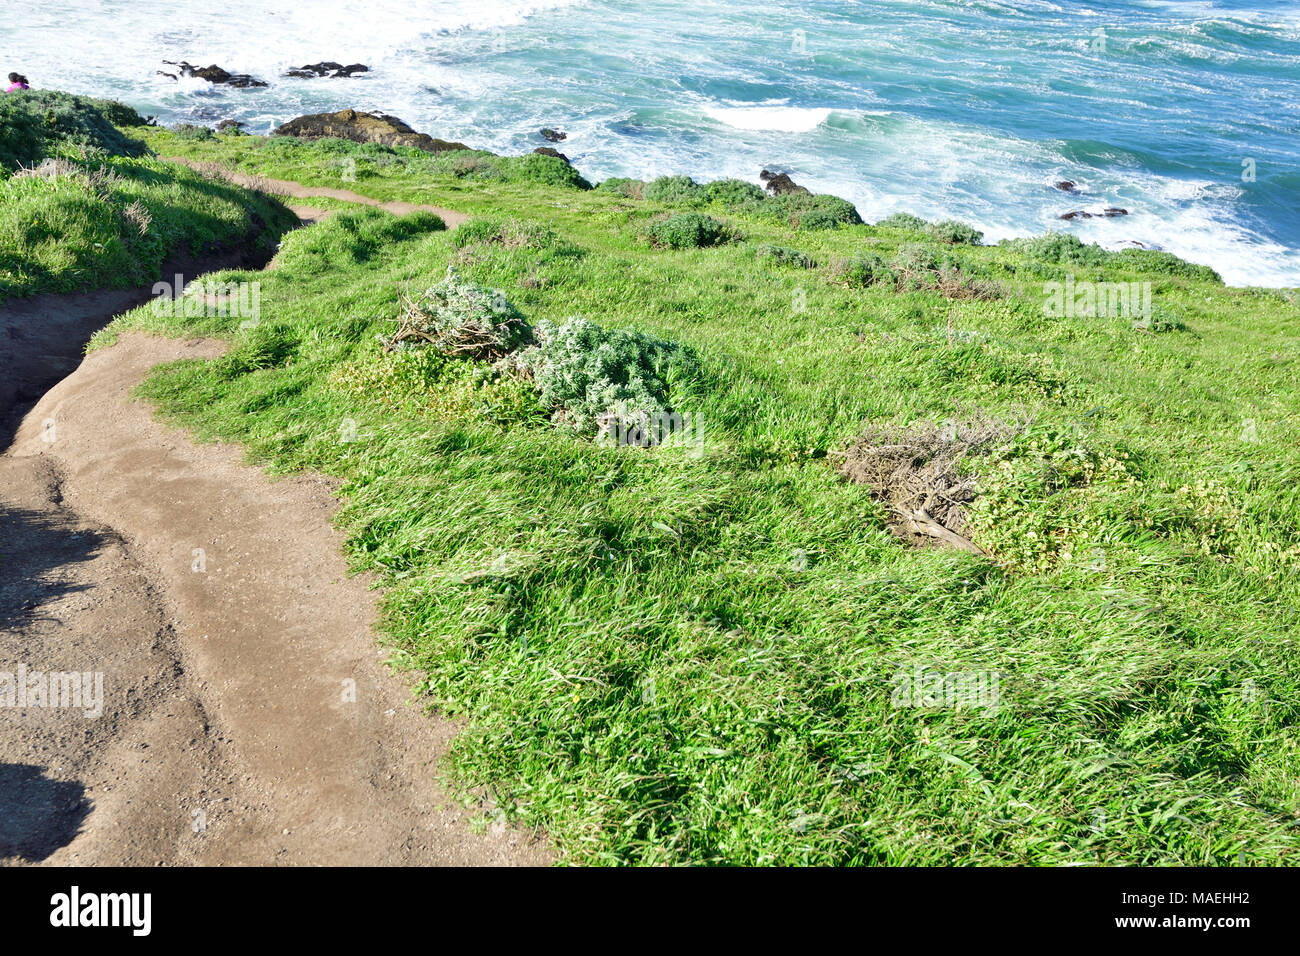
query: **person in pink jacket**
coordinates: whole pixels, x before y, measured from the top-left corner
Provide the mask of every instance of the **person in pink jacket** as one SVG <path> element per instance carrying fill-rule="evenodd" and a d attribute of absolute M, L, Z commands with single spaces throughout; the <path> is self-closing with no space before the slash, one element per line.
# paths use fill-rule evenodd
<path fill-rule="evenodd" d="M 9 93 L 22 90 L 29 90 L 30 87 L 26 77 L 12 71 L 8 76 L 11 85 L 4 92 Z"/>

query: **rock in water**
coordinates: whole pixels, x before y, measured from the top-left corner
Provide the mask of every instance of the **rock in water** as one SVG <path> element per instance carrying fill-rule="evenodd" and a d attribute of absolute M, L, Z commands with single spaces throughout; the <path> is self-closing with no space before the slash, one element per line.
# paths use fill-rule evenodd
<path fill-rule="evenodd" d="M 292 136 L 307 139 L 333 138 L 346 139 L 362 143 L 376 143 L 389 146 L 407 146 L 433 153 L 445 151 L 470 149 L 465 144 L 437 139 L 426 134 L 417 132 L 399 118 L 380 113 L 364 113 L 349 108 L 338 112 L 307 115 L 292 120 L 274 129 L 273 136 Z"/>
<path fill-rule="evenodd" d="M 210 65 L 206 67 L 196 67 L 185 61 L 178 62 L 170 61 L 162 61 L 167 65 L 177 66 L 182 76 L 199 78 L 214 84 L 227 85 L 236 88 L 266 88 L 268 84 L 247 74 L 234 74 L 216 65 Z M 172 74 L 163 73 L 162 75 L 172 76 Z"/>
<path fill-rule="evenodd" d="M 551 142 L 559 142 L 567 139 L 567 133 L 548 127 L 542 128 L 539 132 L 543 138 Z"/>
<path fill-rule="evenodd" d="M 533 150 L 533 153 L 561 159 L 566 163 L 570 163 L 569 157 L 551 147 L 538 147 Z"/>
<path fill-rule="evenodd" d="M 796 193 L 803 194 L 811 194 L 808 189 L 795 183 L 787 173 L 774 173 L 767 169 L 762 169 L 759 179 L 764 182 L 769 193 L 774 196 Z"/>
<path fill-rule="evenodd" d="M 1059 181 L 1054 184 L 1054 188 L 1064 192 L 1073 193 L 1079 192 L 1079 190 L 1076 183 L 1072 181 Z"/>
<path fill-rule="evenodd" d="M 1065 220 L 1096 218 L 1111 218 L 1129 215 L 1128 210 L 1121 208 L 1109 207 L 1098 213 L 1094 213 L 1081 210 L 1070 211 L 1059 216 L 1060 219 Z"/>
<path fill-rule="evenodd" d="M 288 70 L 285 75 L 294 78 L 315 78 L 327 76 L 334 78 L 351 78 L 354 74 L 369 72 L 370 68 L 364 64 L 357 63 L 344 66 L 334 61 L 322 61 L 318 63 L 308 64 Z"/>

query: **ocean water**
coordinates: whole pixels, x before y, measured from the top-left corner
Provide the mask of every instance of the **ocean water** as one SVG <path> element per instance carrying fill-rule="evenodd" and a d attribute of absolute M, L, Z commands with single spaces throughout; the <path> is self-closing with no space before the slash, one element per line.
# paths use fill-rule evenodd
<path fill-rule="evenodd" d="M 166 122 L 242 119 L 257 133 L 303 113 L 348 107 L 389 111 L 433 135 L 503 152 L 521 152 L 543 144 L 537 128 L 552 125 L 570 134 L 561 148 L 589 178 L 687 173 L 701 179 L 733 176 L 754 181 L 763 166 L 779 167 L 810 188 L 851 198 L 869 221 L 899 210 L 972 222 L 992 241 L 1058 229 L 1112 247 L 1137 240 L 1214 267 L 1232 284 L 1300 286 L 1300 0 L 771 0 L 761 6 L 733 0 L 228 0 L 48 0 L 8 5 L 0 24 L 0 74 L 17 69 L 39 86 L 120 99 Z M 268 90 L 232 90 L 158 76 L 163 59 L 217 64 L 269 80 Z M 374 72 L 353 80 L 279 78 L 287 67 L 324 59 L 368 63 Z M 1128 217 L 1062 222 L 1060 212 L 1110 206 L 1129 208 Z M 1086 194 L 1073 198 L 1050 187 L 1059 178 L 1077 181 Z"/>

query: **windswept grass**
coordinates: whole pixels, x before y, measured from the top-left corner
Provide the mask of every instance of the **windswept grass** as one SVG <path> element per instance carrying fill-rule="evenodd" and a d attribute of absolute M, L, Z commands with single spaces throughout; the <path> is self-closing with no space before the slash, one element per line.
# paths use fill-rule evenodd
<path fill-rule="evenodd" d="M 842 225 L 810 232 L 745 208 L 742 189 L 689 194 L 679 210 L 714 210 L 745 237 L 713 248 L 660 249 L 643 238 L 666 206 L 631 189 L 590 190 L 454 175 L 432 160 L 387 150 L 347 187 L 375 196 L 464 207 L 492 221 L 462 235 L 364 210 L 288 236 L 276 269 L 262 275 L 262 322 L 241 332 L 237 319 L 167 319 L 139 309 L 109 329 L 230 336 L 234 350 L 222 360 L 180 363 L 151 377 L 142 393 L 201 436 L 241 442 L 274 471 L 314 469 L 343 479 L 352 563 L 383 578 L 384 638 L 429 705 L 468 719 L 449 764 L 458 787 L 489 790 L 508 815 L 549 829 L 569 861 L 601 863 L 1190 864 L 1295 863 L 1300 812 L 1300 661 L 1295 642 L 1300 615 L 1300 310 L 1286 294 L 1225 288 L 1206 273 L 1146 257 L 1087 252 L 1065 264 L 1054 247 L 972 247 L 955 227 Z M 501 291 L 533 324 L 576 316 L 686 344 L 701 361 L 700 381 L 671 399 L 706 428 L 702 454 L 689 447 L 608 448 L 549 422 L 525 393 L 479 377 L 471 363 L 420 352 L 385 357 L 376 339 L 395 330 L 404 282 L 435 283 L 452 263 L 463 277 Z M 978 460 L 968 532 L 988 556 L 908 547 L 889 532 L 887 506 L 839 475 L 837 455 L 869 426 L 964 419 L 971 412 L 1016 425 L 1014 437 Z M 1147 282 L 1183 328 L 1155 334 L 1124 318 L 1046 316 L 1042 283 L 1066 271 L 1083 279 Z M 331 147 L 239 136 L 186 144 L 151 131 L 155 149 L 322 185 L 340 182 Z M 996 298 L 951 298 L 939 284 L 848 281 L 836 261 L 918 262 L 921 254 L 999 287 Z M 983 688 L 983 696 L 953 707 L 952 687 Z M 956 675 L 928 699 L 933 675 Z"/>

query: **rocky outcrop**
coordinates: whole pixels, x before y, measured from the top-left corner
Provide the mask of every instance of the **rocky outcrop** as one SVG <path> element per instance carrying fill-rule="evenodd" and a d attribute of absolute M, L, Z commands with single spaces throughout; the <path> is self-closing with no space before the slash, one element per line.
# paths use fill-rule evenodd
<path fill-rule="evenodd" d="M 1129 215 L 1128 210 L 1121 208 L 1109 207 L 1098 213 L 1094 213 L 1081 210 L 1070 211 L 1060 215 L 1059 218 L 1063 220 L 1085 219 L 1092 218 L 1110 218 Z"/>
<path fill-rule="evenodd" d="M 759 178 L 765 185 L 768 192 L 774 196 L 790 194 L 811 194 L 808 189 L 795 183 L 787 173 L 776 173 L 764 168 L 760 173 Z"/>
<path fill-rule="evenodd" d="M 237 88 L 260 88 L 269 86 L 266 82 L 255 78 L 247 74 L 234 74 L 216 65 L 210 65 L 206 67 L 196 67 L 185 61 L 163 61 L 165 65 L 176 66 L 180 76 L 199 78 L 218 85 L 225 85 Z M 177 75 L 163 71 L 156 71 L 160 74 L 177 80 Z"/>
<path fill-rule="evenodd" d="M 566 163 L 570 163 L 569 157 L 551 147 L 538 147 L 533 150 L 533 153 L 561 159 Z"/>
<path fill-rule="evenodd" d="M 431 153 L 470 149 L 465 144 L 438 139 L 416 131 L 400 119 L 381 113 L 368 113 L 346 109 L 336 112 L 302 116 L 280 126 L 273 131 L 274 136 L 291 136 L 307 139 L 333 138 L 346 139 L 362 143 L 377 143 L 382 145 L 414 147 Z"/>
<path fill-rule="evenodd" d="M 366 65 L 360 63 L 345 65 L 332 61 L 323 61 L 318 63 L 308 64 L 288 70 L 285 75 L 294 78 L 318 78 L 328 76 L 332 78 L 350 78 L 356 74 L 369 72 L 370 68 Z"/>
<path fill-rule="evenodd" d="M 1078 193 L 1080 190 L 1075 182 L 1066 180 L 1054 183 L 1054 188 L 1061 191 L 1069 193 Z"/>
<path fill-rule="evenodd" d="M 551 142 L 559 142 L 567 139 L 567 133 L 548 127 L 540 129 L 539 133 L 543 138 Z"/>

